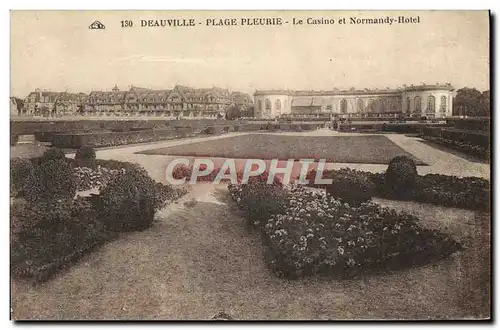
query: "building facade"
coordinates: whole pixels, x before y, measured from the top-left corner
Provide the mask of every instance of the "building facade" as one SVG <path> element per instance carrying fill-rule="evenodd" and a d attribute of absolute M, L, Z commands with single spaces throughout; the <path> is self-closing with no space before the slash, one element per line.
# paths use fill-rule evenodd
<path fill-rule="evenodd" d="M 409 117 L 445 118 L 452 115 L 453 87 L 448 83 L 444 84 L 411 86 L 395 89 L 367 89 L 359 90 L 352 88 L 350 90 L 312 91 L 268 90 L 257 90 L 254 95 L 255 117 L 260 118 L 301 117 L 333 117 L 337 116 L 346 117 L 390 117 L 403 115 Z"/>
<path fill-rule="evenodd" d="M 77 94 L 35 91 L 29 94 L 25 101 L 25 115 L 33 115 L 47 113 L 61 115 L 68 115 L 73 114 L 95 116 L 155 116 L 178 117 L 213 117 L 224 116 L 226 110 L 233 104 L 243 108 L 247 107 L 253 103 L 252 96 L 239 92 L 231 93 L 226 89 L 216 87 L 201 89 L 197 89 L 185 86 L 177 85 L 173 89 L 158 90 L 136 87 L 132 87 L 127 91 L 120 91 L 116 85 L 111 91 L 94 91 L 87 95 L 83 93 Z"/>

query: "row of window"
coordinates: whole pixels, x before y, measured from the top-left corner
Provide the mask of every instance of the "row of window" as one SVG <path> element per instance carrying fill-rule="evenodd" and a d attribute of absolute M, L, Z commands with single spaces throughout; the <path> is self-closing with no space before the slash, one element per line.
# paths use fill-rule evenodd
<path fill-rule="evenodd" d="M 340 109 L 341 113 L 347 113 L 347 100 L 343 99 L 342 99 L 340 103 Z M 365 105 L 364 107 L 364 103 L 362 99 L 357 99 L 357 110 L 360 112 L 364 111 Z M 277 114 L 281 114 L 281 101 L 282 100 L 278 99 L 275 102 L 275 109 Z M 265 99 L 265 109 L 267 113 L 271 113 L 271 103 L 269 99 Z M 262 111 L 262 102 L 260 99 L 258 102 L 258 110 Z M 332 105 L 327 105 L 326 109 L 331 111 L 332 109 Z M 285 108 L 286 106 L 286 99 L 285 101 Z"/>
<path fill-rule="evenodd" d="M 427 112 L 435 112 L 436 106 L 436 98 L 432 95 L 430 95 L 427 100 Z M 446 112 L 447 106 L 447 100 L 446 96 L 442 95 L 440 99 L 440 112 Z M 414 99 L 414 112 L 421 112 L 421 99 L 418 95 Z M 411 101 L 410 97 L 407 97 L 406 105 L 407 107 L 407 111 L 411 113 Z"/>
<path fill-rule="evenodd" d="M 436 106 L 436 100 L 434 96 L 430 95 L 427 101 L 427 112 L 435 112 Z M 421 112 L 421 99 L 418 95 L 414 99 L 414 112 Z M 441 96 L 440 109 L 441 112 L 446 112 L 447 102 L 446 96 Z M 340 112 L 344 114 L 347 113 L 347 100 L 342 99 L 340 103 Z M 362 113 L 365 109 L 365 105 L 362 99 L 357 99 L 357 111 Z M 275 109 L 277 114 L 281 114 L 281 100 L 277 99 L 275 102 Z M 266 113 L 271 113 L 271 103 L 269 99 L 265 99 L 265 107 Z M 409 97 L 407 99 L 407 109 L 409 113 L 411 110 L 410 103 L 411 101 Z M 258 110 L 262 112 L 262 100 L 258 100 Z M 398 110 L 394 108 L 396 104 L 394 102 L 389 105 L 394 110 Z M 328 110 L 332 110 L 332 106 L 328 105 L 326 109 Z M 286 102 L 285 105 L 286 108 Z"/>

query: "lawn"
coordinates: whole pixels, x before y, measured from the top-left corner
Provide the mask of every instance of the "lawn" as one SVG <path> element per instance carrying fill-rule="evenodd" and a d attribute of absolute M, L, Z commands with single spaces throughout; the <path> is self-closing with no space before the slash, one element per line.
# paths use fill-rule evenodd
<path fill-rule="evenodd" d="M 488 216 L 483 223 L 475 212 L 410 202 L 378 201 L 383 204 L 416 213 L 426 225 L 449 233 L 466 246 L 466 250 L 459 255 L 435 264 L 353 280 L 340 281 L 316 277 L 291 281 L 275 277 L 264 264 L 259 236 L 245 228 L 242 219 L 227 205 L 217 204 L 208 199 L 210 192 L 203 190 L 197 194 L 205 199 L 197 203 L 184 204 L 193 194 L 164 209 L 157 215 L 159 222 L 146 231 L 127 234 L 90 255 L 65 273 L 38 287 L 32 287 L 17 281 L 12 282 L 12 306 L 14 319 L 208 319 L 222 310 L 236 319 L 251 320 L 280 319 L 284 320 L 333 319 L 437 319 L 473 317 L 487 317 L 489 310 L 487 289 L 489 272 L 486 258 L 489 254 L 489 237 Z M 211 189 L 214 185 L 200 185 L 200 189 Z M 224 188 L 217 195 L 224 201 Z"/>
<path fill-rule="evenodd" d="M 138 153 L 150 155 L 165 155 L 232 158 L 237 159 L 262 159 L 266 160 L 273 159 L 285 160 L 292 159 L 326 159 L 327 162 L 340 163 L 388 164 L 394 156 L 408 156 L 415 160 L 418 165 L 427 165 L 420 160 L 404 150 L 384 136 L 377 135 L 355 136 L 302 136 L 259 134 L 249 134 L 221 139 L 214 141 L 206 141 L 161 148 L 145 150 Z"/>

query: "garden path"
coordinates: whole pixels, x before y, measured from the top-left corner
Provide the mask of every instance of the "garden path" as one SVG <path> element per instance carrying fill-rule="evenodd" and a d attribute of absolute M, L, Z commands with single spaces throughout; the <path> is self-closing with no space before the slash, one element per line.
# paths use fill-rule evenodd
<path fill-rule="evenodd" d="M 208 319 L 222 310 L 237 319 L 304 319 L 395 318 L 450 318 L 463 316 L 463 307 L 460 303 L 463 282 L 460 278 L 460 256 L 433 265 L 350 281 L 338 281 L 321 278 L 312 278 L 290 281 L 278 278 L 268 271 L 264 263 L 259 235 L 247 231 L 242 220 L 226 203 L 225 187 L 204 184 L 198 185 L 186 196 L 157 213 L 158 222 L 151 228 L 142 232 L 130 233 L 106 245 L 52 280 L 36 288 L 17 282 L 13 282 L 12 303 L 15 318 L 63 319 Z M 456 217 L 473 217 L 473 212 L 459 210 Z M 464 236 L 466 231 L 455 223 L 453 233 Z"/>
<path fill-rule="evenodd" d="M 430 173 L 461 176 L 459 177 L 472 176 L 481 177 L 490 180 L 490 165 L 473 161 L 460 157 L 453 153 L 440 150 L 422 142 L 419 138 L 406 136 L 401 134 L 383 134 L 389 139 L 405 150 L 429 165 L 427 166 L 418 166 L 418 172 L 423 175 Z M 154 148 L 159 148 L 190 143 L 201 141 L 222 139 L 233 136 L 249 134 L 284 134 L 304 136 L 355 135 L 367 135 L 362 133 L 341 133 L 327 129 L 321 129 L 316 131 L 306 132 L 274 133 L 246 133 L 234 132 L 212 137 L 205 137 L 191 138 L 179 140 L 172 140 L 131 146 L 127 146 L 97 150 L 97 157 L 104 159 L 112 159 L 137 162 L 144 166 L 156 179 L 165 182 L 165 176 L 164 171 L 166 167 L 176 156 L 160 155 L 152 155 L 136 154 L 136 152 Z M 326 163 L 326 169 L 338 169 L 343 167 L 372 172 L 384 172 L 388 165 L 370 164 Z M 224 159 L 214 159 L 222 164 Z"/>

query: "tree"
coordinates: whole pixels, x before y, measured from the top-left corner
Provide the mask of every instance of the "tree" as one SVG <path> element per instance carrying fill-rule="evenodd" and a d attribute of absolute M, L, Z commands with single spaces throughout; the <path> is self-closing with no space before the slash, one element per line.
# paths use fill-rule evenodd
<path fill-rule="evenodd" d="M 226 119 L 229 120 L 234 120 L 241 117 L 241 112 L 240 108 L 236 105 L 233 105 L 229 107 L 226 112 Z"/>
<path fill-rule="evenodd" d="M 453 114 L 459 116 L 490 116 L 490 92 L 486 90 L 483 94 L 478 90 L 474 88 L 466 88 L 459 89 L 453 101 Z"/>
<path fill-rule="evenodd" d="M 485 112 L 485 116 L 487 116 L 489 117 L 491 113 L 491 99 L 490 92 L 489 90 L 482 92 L 482 107 Z"/>
<path fill-rule="evenodd" d="M 17 110 L 19 115 L 21 115 L 23 111 L 24 105 L 24 100 L 20 99 L 21 98 L 14 97 L 14 99 L 16 103 Z"/>

